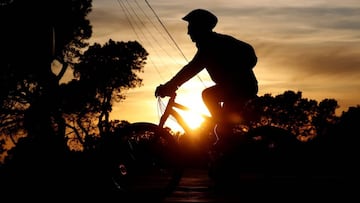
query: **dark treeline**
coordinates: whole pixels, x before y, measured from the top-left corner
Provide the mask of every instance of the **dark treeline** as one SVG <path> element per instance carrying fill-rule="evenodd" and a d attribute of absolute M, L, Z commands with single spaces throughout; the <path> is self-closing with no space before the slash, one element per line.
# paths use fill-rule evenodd
<path fill-rule="evenodd" d="M 136 74 L 143 71 L 148 53 L 137 41 L 123 42 L 116 42 L 110 39 L 105 45 L 96 44 L 90 45 L 86 41 L 91 37 L 92 31 L 87 15 L 91 12 L 92 0 L 56 0 L 43 2 L 39 1 L 13 0 L 15 1 L 5 1 L 0 6 L 1 31 L 0 36 L 1 43 L 0 76 L 0 119 L 1 187 L 13 191 L 25 191 L 34 187 L 34 183 L 44 186 L 40 189 L 52 187 L 64 193 L 74 191 L 94 190 L 96 183 L 101 183 L 101 158 L 96 153 L 96 148 L 106 137 L 113 136 L 115 129 L 127 124 L 127 121 L 113 121 L 108 119 L 114 103 L 125 99 L 124 90 L 142 86 L 142 79 Z M 302 97 L 302 93 L 289 90 L 279 95 L 262 95 L 255 106 L 262 111 L 262 124 L 279 126 L 292 132 L 296 138 L 304 144 L 302 154 L 308 164 L 302 169 L 312 171 L 316 165 L 317 170 L 345 174 L 350 177 L 358 170 L 355 161 L 359 152 L 359 135 L 357 127 L 360 122 L 360 106 L 352 107 L 338 116 L 334 112 L 339 107 L 335 99 L 325 99 L 320 102 Z M 74 79 L 66 83 L 59 83 L 68 70 L 73 71 Z M 58 63 L 59 72 L 52 71 L 52 63 Z"/>

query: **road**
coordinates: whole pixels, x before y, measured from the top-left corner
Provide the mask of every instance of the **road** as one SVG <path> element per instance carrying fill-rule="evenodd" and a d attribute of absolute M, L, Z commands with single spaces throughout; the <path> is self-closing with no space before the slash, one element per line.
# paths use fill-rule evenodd
<path fill-rule="evenodd" d="M 348 202 L 359 202 L 358 192 L 359 186 L 355 184 L 345 183 L 342 178 L 336 176 L 322 175 L 309 177 L 303 176 L 302 178 L 282 175 L 273 176 L 265 178 L 259 174 L 253 173 L 242 173 L 235 177 L 231 178 L 227 184 L 218 185 L 208 176 L 208 172 L 206 168 L 186 168 L 179 184 L 173 192 L 166 196 L 158 195 L 150 191 L 139 194 L 132 195 L 129 197 L 115 193 L 110 193 L 115 196 L 100 193 L 96 194 L 98 189 L 83 192 L 87 195 L 87 201 L 81 198 L 81 202 L 93 202 L 98 199 L 99 202 L 110 203 L 127 203 L 140 202 L 163 203 L 195 203 L 199 202 L 206 203 L 214 202 L 221 203 L 229 203 L 238 202 L 242 203 L 251 202 L 284 202 L 288 203 L 299 202 Z M 153 188 L 150 181 L 148 187 Z M 81 193 L 80 197 L 83 197 Z"/>
<path fill-rule="evenodd" d="M 209 179 L 206 169 L 190 169 L 192 168 L 186 170 L 184 175 L 177 189 L 170 195 L 164 198 L 162 202 L 166 203 L 195 202 L 245 202 L 282 201 L 286 202 L 303 201 L 311 201 L 318 200 L 322 202 L 326 200 L 332 200 L 341 199 L 342 202 L 347 199 L 355 200 L 349 195 L 348 191 L 345 192 L 342 181 L 336 177 L 313 177 L 311 181 L 299 180 L 292 177 L 278 176 L 267 182 L 262 181 L 265 179 L 253 174 L 245 174 L 234 181 L 225 187 L 216 188 L 214 182 Z"/>
<path fill-rule="evenodd" d="M 164 202 L 214 202 L 213 189 L 214 184 L 209 178 L 206 170 L 202 169 L 186 169 L 182 178 L 179 185 L 175 191 L 169 196 L 164 198 Z"/>

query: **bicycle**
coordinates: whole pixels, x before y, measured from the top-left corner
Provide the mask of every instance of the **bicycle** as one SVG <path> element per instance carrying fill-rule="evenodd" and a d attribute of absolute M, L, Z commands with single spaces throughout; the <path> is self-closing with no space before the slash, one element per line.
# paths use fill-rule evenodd
<path fill-rule="evenodd" d="M 179 110 L 188 110 L 191 108 L 176 102 L 176 93 L 170 96 L 164 111 L 161 116 L 158 124 L 147 122 L 137 122 L 120 129 L 116 134 L 116 139 L 111 142 L 114 146 L 110 149 L 115 149 L 122 150 L 115 154 L 111 152 L 114 155 L 111 176 L 114 186 L 118 190 L 131 195 L 143 193 L 155 195 L 165 195 L 171 193 L 180 182 L 184 169 L 190 164 L 197 163 L 197 159 L 187 159 L 190 157 L 207 157 L 207 165 L 209 168 L 209 176 L 213 179 L 220 182 L 228 175 L 233 175 L 242 171 L 267 170 L 271 170 L 268 166 L 270 162 L 278 164 L 285 161 L 284 157 L 275 161 L 274 155 L 285 150 L 291 151 L 298 142 L 295 137 L 288 130 L 269 125 L 257 126 L 249 122 L 244 122 L 233 124 L 231 136 L 227 138 L 231 146 L 227 143 L 222 149 L 221 144 L 224 138 L 219 136 L 216 130 L 217 125 L 210 116 L 204 115 L 204 124 L 196 130 L 192 130 L 179 112 Z M 184 130 L 184 134 L 179 136 L 171 132 L 171 129 L 165 127 L 165 122 L 172 117 Z M 191 144 L 191 139 L 187 139 L 191 133 L 198 135 L 198 140 Z M 190 144 L 203 150 L 198 151 L 194 151 Z M 239 162 L 243 164 L 235 164 L 232 162 Z M 286 155 L 291 157 L 291 152 Z M 192 156 L 197 153 L 198 156 Z M 241 160 L 238 159 L 240 154 Z"/>

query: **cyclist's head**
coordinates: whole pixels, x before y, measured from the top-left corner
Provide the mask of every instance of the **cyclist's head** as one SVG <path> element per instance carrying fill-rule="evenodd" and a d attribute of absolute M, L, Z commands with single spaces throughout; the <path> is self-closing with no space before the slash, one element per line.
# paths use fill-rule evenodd
<path fill-rule="evenodd" d="M 207 31 L 211 31 L 216 25 L 218 20 L 216 16 L 212 13 L 209 11 L 202 9 L 195 9 L 190 12 L 185 16 L 182 19 L 188 22 L 190 27 L 195 27 L 200 30 Z"/>

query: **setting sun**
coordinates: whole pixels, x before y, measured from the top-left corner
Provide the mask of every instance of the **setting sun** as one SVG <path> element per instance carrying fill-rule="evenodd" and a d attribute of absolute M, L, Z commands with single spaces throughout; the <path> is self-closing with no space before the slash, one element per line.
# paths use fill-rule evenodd
<path fill-rule="evenodd" d="M 185 120 L 189 128 L 194 130 L 198 128 L 203 123 L 204 119 L 202 116 L 195 112 L 185 111 L 179 113 L 181 114 L 181 115 Z M 169 118 L 167 122 L 166 121 L 165 126 L 169 127 L 174 132 L 179 132 L 183 133 L 184 131 L 184 129 L 177 123 L 175 119 L 173 119 Z"/>
<path fill-rule="evenodd" d="M 190 128 L 195 129 L 201 125 L 201 124 L 204 120 L 204 118 L 202 116 L 195 112 L 191 111 L 185 111 L 187 112 L 183 112 L 182 114 L 184 117 L 186 121 L 189 125 Z"/>
<path fill-rule="evenodd" d="M 201 89 L 193 89 L 194 92 L 190 92 L 186 86 L 184 89 L 178 91 L 178 95 L 176 99 L 176 102 L 185 106 L 190 109 L 184 110 L 176 109 L 185 121 L 189 128 L 194 129 L 198 128 L 202 124 L 204 120 L 204 116 L 208 116 L 210 115 L 208 111 L 201 98 L 200 93 Z M 170 117 L 165 125 L 170 128 L 174 131 L 178 131 L 182 132 L 184 131 L 180 125 L 176 121 L 176 120 Z M 166 98 L 158 100 L 159 104 L 159 114 L 163 115 L 162 114 L 165 108 L 167 100 Z"/>

